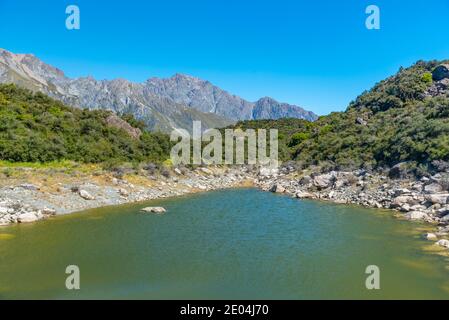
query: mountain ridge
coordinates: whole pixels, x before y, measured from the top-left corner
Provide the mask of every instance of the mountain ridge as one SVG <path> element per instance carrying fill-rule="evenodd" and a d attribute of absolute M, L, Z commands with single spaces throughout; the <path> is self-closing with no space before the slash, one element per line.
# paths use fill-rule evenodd
<path fill-rule="evenodd" d="M 284 103 L 280 103 L 273 99 L 270 104 L 249 101 L 231 94 L 208 81 L 188 75 L 178 73 L 169 78 L 162 78 L 152 77 L 141 83 L 132 82 L 122 78 L 110 80 L 97 80 L 91 76 L 75 78 L 68 78 L 63 71 L 44 62 L 32 54 L 15 54 L 4 49 L 0 49 L 0 83 L 13 83 L 34 91 L 40 91 L 62 101 L 71 106 L 91 109 L 106 109 L 119 113 L 131 113 L 138 119 L 144 121 L 150 130 L 157 130 L 168 132 L 175 128 L 191 129 L 193 120 L 199 120 L 203 122 L 203 128 L 223 127 L 237 121 L 267 118 L 276 119 L 286 116 L 314 121 L 318 118 L 313 112 L 307 111 L 300 107 Z"/>

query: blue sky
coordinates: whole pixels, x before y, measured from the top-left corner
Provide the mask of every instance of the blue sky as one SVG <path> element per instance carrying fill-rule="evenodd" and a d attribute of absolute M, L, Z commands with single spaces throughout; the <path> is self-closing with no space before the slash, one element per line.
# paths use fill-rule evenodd
<path fill-rule="evenodd" d="M 319 1 L 283 0 L 189 0 L 146 0 L 109 1 L 103 0 L 44 0 L 36 1 L 0 0 L 0 47 L 18 53 L 31 53 L 63 70 L 71 77 L 91 75 L 100 79 L 125 78 L 135 81 L 143 81 L 152 76 L 167 77 L 179 72 L 206 79 L 226 90 L 252 101 L 264 96 L 271 96 L 281 101 L 297 104 L 321 114 L 345 109 L 348 103 L 364 90 L 369 89 L 378 81 L 396 72 L 400 66 L 407 66 L 420 59 L 449 59 L 449 0 L 410 1 L 400 0 L 323 0 Z M 81 12 L 81 30 L 70 31 L 65 28 L 65 7 L 70 4 L 78 5 Z M 365 8 L 371 4 L 379 5 L 381 12 L 381 30 L 367 30 L 365 26 Z"/>

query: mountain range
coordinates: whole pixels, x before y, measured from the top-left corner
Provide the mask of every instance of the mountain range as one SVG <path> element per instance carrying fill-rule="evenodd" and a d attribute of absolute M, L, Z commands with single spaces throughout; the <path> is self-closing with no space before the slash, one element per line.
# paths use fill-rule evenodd
<path fill-rule="evenodd" d="M 255 102 L 251 102 L 229 93 L 207 81 L 187 75 L 177 74 L 170 78 L 151 78 L 142 83 L 136 83 L 124 79 L 104 80 L 97 80 L 92 77 L 84 77 L 73 79 L 66 76 L 64 72 L 42 61 L 33 55 L 29 54 L 16 54 L 0 48 L 0 83 L 13 83 L 31 90 L 42 92 L 71 106 L 93 110 L 100 109 L 110 110 L 119 114 L 130 113 L 136 118 L 144 121 L 150 130 L 168 132 L 176 128 L 191 130 L 193 121 L 201 120 L 203 129 L 225 126 L 241 120 L 296 118 L 313 121 L 318 118 L 313 112 L 307 111 L 298 106 L 278 102 L 272 98 L 266 97 Z"/>

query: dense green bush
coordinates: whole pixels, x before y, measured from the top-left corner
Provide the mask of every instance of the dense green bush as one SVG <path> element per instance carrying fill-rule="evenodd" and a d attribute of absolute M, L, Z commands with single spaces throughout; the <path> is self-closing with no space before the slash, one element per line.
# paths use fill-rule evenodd
<path fill-rule="evenodd" d="M 71 108 L 40 93 L 33 93 L 27 90 L 18 88 L 13 85 L 0 85 L 0 159 L 15 162 L 48 162 L 58 160 L 71 160 L 88 163 L 113 162 L 133 162 L 150 161 L 161 162 L 168 158 L 171 146 L 168 135 L 157 133 L 151 133 L 144 131 L 140 139 L 134 139 L 125 131 L 107 125 L 105 119 L 111 114 L 106 111 L 91 111 L 83 109 Z M 127 114 L 121 117 L 130 123 L 143 129 L 142 124 Z"/>
<path fill-rule="evenodd" d="M 327 164 L 332 163 L 337 168 L 357 168 L 390 167 L 400 162 L 409 161 L 415 163 L 421 168 L 436 160 L 449 161 L 449 97 L 443 95 L 432 97 L 425 94 L 426 90 L 432 85 L 431 72 L 439 63 L 434 61 L 430 62 L 421 61 L 409 68 L 402 69 L 395 75 L 375 85 L 373 89 L 364 93 L 351 103 L 346 112 L 340 112 L 321 117 L 314 123 L 296 119 L 249 121 L 237 124 L 237 127 L 252 128 L 278 129 L 284 134 L 279 144 L 283 160 L 294 159 L 306 165 Z"/>

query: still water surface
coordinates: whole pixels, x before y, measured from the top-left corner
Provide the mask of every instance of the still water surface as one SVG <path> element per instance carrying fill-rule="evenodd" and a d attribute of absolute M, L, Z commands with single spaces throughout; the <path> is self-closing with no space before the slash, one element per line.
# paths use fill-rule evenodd
<path fill-rule="evenodd" d="M 449 298 L 449 275 L 447 258 L 422 250 L 430 245 L 420 238 L 424 226 L 394 219 L 389 212 L 310 201 L 302 201 L 252 189 L 236 189 L 152 202 L 143 204 L 99 209 L 54 219 L 31 225 L 21 225 L 0 229 L 0 298 L 71 299 L 75 298 L 126 299 L 324 299 L 340 298 L 373 299 Z M 68 291 L 65 287 L 65 270 L 68 265 L 78 265 L 81 271 L 81 291 Z M 381 291 L 368 291 L 365 287 L 365 270 L 368 265 L 378 265 L 381 271 Z M 169 212 L 162 216 L 139 213 L 139 209 L 148 205 L 165 207 Z"/>

